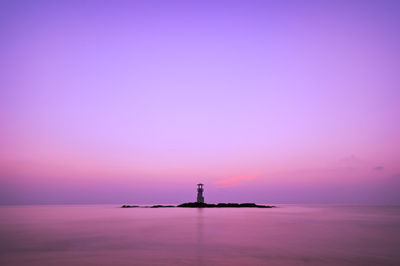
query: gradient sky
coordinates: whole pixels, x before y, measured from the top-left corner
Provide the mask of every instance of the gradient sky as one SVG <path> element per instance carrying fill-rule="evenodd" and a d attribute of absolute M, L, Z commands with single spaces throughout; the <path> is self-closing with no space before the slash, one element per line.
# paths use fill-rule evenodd
<path fill-rule="evenodd" d="M 205 183 L 205 199 L 210 202 L 400 204 L 400 1 L 147 1 L 3 1 L 0 6 L 0 204 L 83 203 L 175 203 L 195 200 L 195 183 Z"/>

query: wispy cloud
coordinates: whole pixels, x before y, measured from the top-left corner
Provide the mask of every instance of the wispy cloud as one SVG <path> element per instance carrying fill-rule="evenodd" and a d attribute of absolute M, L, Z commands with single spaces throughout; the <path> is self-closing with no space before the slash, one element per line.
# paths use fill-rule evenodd
<path fill-rule="evenodd" d="M 378 167 L 374 167 L 373 170 L 376 171 L 383 171 L 384 169 L 384 167 L 382 166 L 376 166 Z"/>
<path fill-rule="evenodd" d="M 234 186 L 250 180 L 258 178 L 262 175 L 259 174 L 248 174 L 250 175 L 238 176 L 237 176 L 225 178 L 215 181 L 215 184 L 222 187 Z"/>

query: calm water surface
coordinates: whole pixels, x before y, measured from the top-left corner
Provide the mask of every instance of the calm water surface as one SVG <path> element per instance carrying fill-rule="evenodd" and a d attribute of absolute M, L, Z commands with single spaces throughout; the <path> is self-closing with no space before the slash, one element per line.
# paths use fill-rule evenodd
<path fill-rule="evenodd" d="M 64 206 L 0 206 L 0 265 L 200 265 L 362 265 L 400 265 L 400 207 L 378 206 L 320 206 L 280 205 L 275 209 L 157 209 L 143 208 L 123 209 L 116 205 Z"/>

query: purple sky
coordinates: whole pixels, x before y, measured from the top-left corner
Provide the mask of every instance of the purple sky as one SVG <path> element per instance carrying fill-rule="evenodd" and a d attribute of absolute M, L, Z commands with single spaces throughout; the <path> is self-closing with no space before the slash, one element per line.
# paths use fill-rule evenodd
<path fill-rule="evenodd" d="M 209 202 L 324 203 L 400 204 L 400 14 L 400 1 L 295 1 L 0 1 L 0 204 L 54 203 L 175 203 L 195 200 L 195 183 L 205 183 L 205 199 Z"/>

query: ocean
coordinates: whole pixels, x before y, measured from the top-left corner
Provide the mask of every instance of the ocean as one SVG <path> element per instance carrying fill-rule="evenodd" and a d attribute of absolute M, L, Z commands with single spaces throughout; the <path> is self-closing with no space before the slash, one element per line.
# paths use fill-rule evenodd
<path fill-rule="evenodd" d="M 400 206 L 354 206 L 322 205 L 278 205 L 273 209 L 244 208 L 208 209 L 164 208 L 122 208 L 118 205 L 51 205 L 29 206 L 0 206 L 0 265 L 49 265 L 53 266 L 76 265 L 269 265 L 289 266 L 304 265 L 400 265 Z"/>

